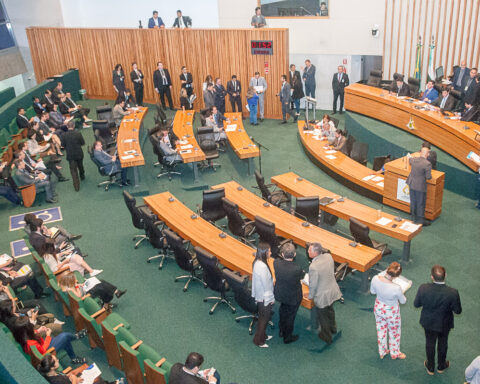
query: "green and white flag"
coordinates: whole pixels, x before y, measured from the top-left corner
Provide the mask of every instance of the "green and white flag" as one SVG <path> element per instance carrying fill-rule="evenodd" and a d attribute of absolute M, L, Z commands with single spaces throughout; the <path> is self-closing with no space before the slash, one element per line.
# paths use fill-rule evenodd
<path fill-rule="evenodd" d="M 429 57 L 427 75 L 427 81 L 433 80 L 434 82 L 435 80 L 435 73 L 433 60 L 434 58 L 434 47 L 435 49 L 434 40 L 434 36 L 432 36 L 431 41 L 431 43 L 429 47 L 430 51 L 429 52 Z"/>

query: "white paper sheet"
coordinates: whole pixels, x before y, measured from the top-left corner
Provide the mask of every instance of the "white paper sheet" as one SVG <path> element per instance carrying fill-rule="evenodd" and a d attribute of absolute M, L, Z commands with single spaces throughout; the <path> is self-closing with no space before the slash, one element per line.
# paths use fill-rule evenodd
<path fill-rule="evenodd" d="M 188 141 L 186 140 L 179 140 L 177 141 L 178 143 L 179 144 L 181 145 L 188 144 Z"/>
<path fill-rule="evenodd" d="M 132 155 L 125 155 L 127 156 L 122 156 L 121 159 L 124 160 L 132 159 L 136 156 Z"/>
<path fill-rule="evenodd" d="M 126 139 L 122 141 L 124 142 L 122 143 L 129 143 L 134 142 L 134 139 Z"/>
<path fill-rule="evenodd" d="M 385 217 L 382 217 L 376 221 L 377 224 L 382 225 L 386 225 L 392 222 L 392 220 Z"/>
<path fill-rule="evenodd" d="M 259 93 L 263 92 L 264 88 L 263 86 L 254 86 L 255 91 L 258 93 Z"/>
<path fill-rule="evenodd" d="M 384 182 L 383 181 L 376 184 L 376 185 L 380 187 L 384 187 Z"/>
<path fill-rule="evenodd" d="M 181 150 L 185 150 L 193 148 L 193 145 L 191 144 L 186 144 L 188 145 L 183 145 L 179 148 L 181 148 Z"/>
<path fill-rule="evenodd" d="M 102 372 L 101 371 L 95 363 L 93 363 L 93 364 L 83 371 L 80 377 L 83 379 L 82 384 L 93 384 L 96 378 L 100 376 Z"/>
<path fill-rule="evenodd" d="M 368 181 L 375 177 L 375 175 L 369 175 L 363 178 L 361 179 L 364 181 Z"/>
<path fill-rule="evenodd" d="M 377 176 L 375 177 L 374 177 L 372 181 L 376 182 L 384 180 L 385 179 L 381 176 Z"/>
<path fill-rule="evenodd" d="M 400 286 L 402 290 L 403 294 L 404 293 L 412 286 L 412 281 L 401 275 L 396 278 L 393 279 L 392 282 Z M 384 272 L 379 273 L 379 276 L 385 276 L 386 272 L 387 271 L 382 271 Z"/>
<path fill-rule="evenodd" d="M 336 159 L 336 157 L 332 155 L 327 155 L 326 158 L 328 159 L 332 159 L 330 160 Z"/>
<path fill-rule="evenodd" d="M 400 227 L 400 229 L 407 231 L 411 233 L 415 232 L 420 226 L 420 224 L 415 224 L 409 221 L 405 221 Z"/>
<path fill-rule="evenodd" d="M 228 124 L 225 130 L 227 132 L 232 132 L 236 130 L 237 129 L 237 125 L 235 124 L 230 124 L 229 126 Z"/>
<path fill-rule="evenodd" d="M 337 152 L 336 150 L 327 150 L 326 153 L 329 154 L 333 154 Z"/>

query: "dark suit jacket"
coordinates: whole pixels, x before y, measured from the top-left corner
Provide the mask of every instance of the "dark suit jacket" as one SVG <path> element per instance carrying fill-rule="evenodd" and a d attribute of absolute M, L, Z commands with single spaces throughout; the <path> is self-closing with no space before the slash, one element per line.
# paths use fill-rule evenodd
<path fill-rule="evenodd" d="M 206 108 L 210 108 L 215 105 L 215 93 L 208 90 L 207 90 L 205 91 L 204 92 L 204 100 L 205 106 Z"/>
<path fill-rule="evenodd" d="M 182 16 L 182 18 L 183 26 L 187 27 L 191 27 L 192 25 L 190 17 L 186 16 Z M 177 27 L 179 28 L 180 26 L 179 21 L 179 17 L 175 18 L 175 23 L 174 21 L 173 27 Z"/>
<path fill-rule="evenodd" d="M 68 105 L 64 102 L 60 102 L 59 107 L 58 105 L 58 110 L 64 115 L 69 114 L 69 109 Z"/>
<path fill-rule="evenodd" d="M 154 71 L 153 78 L 154 88 L 157 88 L 159 91 L 163 83 L 163 79 L 159 70 L 158 69 Z M 163 69 L 166 79 L 167 79 L 167 83 L 166 86 L 170 86 L 172 84 L 171 81 L 170 75 L 168 69 L 163 68 L 165 69 Z"/>
<path fill-rule="evenodd" d="M 191 88 L 192 86 L 193 81 L 193 77 L 191 73 L 187 72 L 187 79 L 185 79 L 185 77 L 183 73 L 182 72 L 179 76 L 179 78 L 182 82 L 182 80 L 186 80 L 186 83 L 182 83 L 181 87 L 184 88 Z"/>
<path fill-rule="evenodd" d="M 52 99 L 54 103 L 58 104 L 60 101 L 59 95 L 64 92 L 62 91 L 64 90 L 59 90 L 58 88 L 54 88 L 52 91 Z"/>
<path fill-rule="evenodd" d="M 217 106 L 217 108 L 225 103 L 225 97 L 227 93 L 223 85 L 219 86 L 217 85 L 216 84 L 214 88 L 215 90 L 215 106 Z"/>
<path fill-rule="evenodd" d="M 280 98 L 280 101 L 283 103 L 289 103 L 291 99 L 291 88 L 289 83 L 287 82 L 285 82 L 283 86 L 280 90 L 279 94 Z"/>
<path fill-rule="evenodd" d="M 340 82 L 338 79 L 338 72 L 333 75 L 332 82 L 332 87 L 334 92 L 344 93 L 344 88 L 348 86 L 349 84 L 349 78 L 347 74 L 343 73 Z"/>
<path fill-rule="evenodd" d="M 303 81 L 305 82 L 305 86 L 314 87 L 315 87 L 316 83 L 315 79 L 315 75 L 316 69 L 314 65 L 312 63 L 310 67 L 310 68 L 305 67 L 303 74 Z"/>
<path fill-rule="evenodd" d="M 31 246 L 35 249 L 38 254 L 40 254 L 42 247 L 46 240 L 45 236 L 36 232 L 31 232 L 29 236 L 29 241 Z"/>
<path fill-rule="evenodd" d="M 45 111 L 46 110 L 39 101 L 38 105 L 37 103 L 33 103 L 33 107 L 36 114 L 38 115 Z"/>
<path fill-rule="evenodd" d="M 454 89 L 458 90 L 463 92 L 466 82 L 467 81 L 469 77 L 470 69 L 466 67 L 461 81 L 461 87 L 458 87 L 456 84 L 462 68 L 458 67 L 456 69 L 455 67 L 454 75 L 452 80 L 452 84 L 454 87 Z"/>
<path fill-rule="evenodd" d="M 143 80 L 144 76 L 141 70 L 138 70 L 139 74 L 139 76 L 133 69 L 130 74 L 130 77 L 132 82 L 134 86 L 134 89 L 137 90 L 143 87 Z M 142 80 L 141 82 L 134 81 L 139 79 L 143 79 Z"/>
<path fill-rule="evenodd" d="M 432 164 L 426 159 L 422 157 L 413 157 L 408 160 L 411 166 L 411 170 L 406 182 L 409 186 L 411 190 L 423 192 L 427 192 L 427 183 L 426 181 L 432 178 L 431 174 Z"/>
<path fill-rule="evenodd" d="M 112 82 L 113 84 L 116 88 L 119 94 L 121 94 L 125 89 L 125 76 L 123 70 L 121 72 L 119 76 L 117 72 L 117 71 L 114 70 L 112 73 Z"/>
<path fill-rule="evenodd" d="M 234 89 L 232 80 L 231 80 L 227 82 L 227 92 L 230 96 L 230 98 L 234 97 L 234 96 L 232 96 L 233 93 L 237 93 L 239 95 L 235 96 L 235 97 L 240 97 L 241 89 L 241 82 L 238 80 L 235 81 L 236 85 L 236 90 Z"/>
<path fill-rule="evenodd" d="M 464 111 L 462 114 L 461 121 L 465 121 L 467 122 L 474 121 L 478 121 L 480 118 L 480 113 L 478 107 L 474 106 L 472 106 L 468 111 Z"/>
<path fill-rule="evenodd" d="M 21 129 L 29 127 L 29 122 L 27 117 L 25 116 L 23 117 L 19 115 L 17 115 L 16 119 L 16 123 L 19 129 Z"/>
<path fill-rule="evenodd" d="M 300 281 L 303 277 L 304 274 L 301 268 L 293 262 L 287 261 L 278 257 L 274 262 L 274 265 L 276 281 L 274 289 L 274 293 L 275 299 L 282 303 L 290 305 L 298 305 L 302 300 L 302 289 Z"/>
<path fill-rule="evenodd" d="M 456 102 L 455 98 L 452 95 L 448 95 L 443 109 L 446 111 L 451 111 L 455 108 Z M 435 106 L 440 107 L 441 103 L 442 103 L 443 97 L 441 94 L 436 100 L 431 103 L 431 105 Z"/>
<path fill-rule="evenodd" d="M 218 128 L 223 128 L 224 124 L 222 123 L 227 120 L 226 119 L 222 113 L 217 110 L 217 114 L 215 115 L 214 116 L 214 120 Z"/>
<path fill-rule="evenodd" d="M 445 332 L 454 327 L 454 320 L 453 313 L 460 314 L 462 311 L 461 303 L 458 291 L 455 289 L 442 284 L 428 283 L 430 284 L 422 284 L 419 288 L 413 304 L 417 308 L 422 307 L 420 323 L 425 329 L 438 332 Z"/>
<path fill-rule="evenodd" d="M 410 89 L 406 83 L 404 82 L 400 90 L 399 90 L 395 80 L 392 84 L 389 90 L 393 93 L 397 93 L 399 97 L 400 96 L 410 96 Z"/>
<path fill-rule="evenodd" d="M 466 90 L 465 89 L 470 79 L 469 75 L 466 82 L 465 81 L 465 86 L 462 90 L 463 95 L 463 99 L 467 101 L 471 101 L 475 98 L 477 91 L 479 85 L 476 82 L 474 77 L 470 83 L 470 84 Z"/>
<path fill-rule="evenodd" d="M 40 100 L 42 101 L 40 101 L 42 105 L 53 105 L 54 103 L 51 97 L 50 96 L 50 100 L 45 96 Z"/>
<path fill-rule="evenodd" d="M 187 373 L 183 370 L 183 365 L 179 363 L 175 363 L 172 367 L 170 371 L 169 378 L 169 384 L 207 384 L 208 382 L 202 378 L 191 375 Z"/>
<path fill-rule="evenodd" d="M 151 17 L 148 22 L 148 28 L 154 28 L 155 26 L 155 22 L 153 17 Z M 157 19 L 158 23 L 158 27 L 165 25 L 161 17 L 158 17 Z"/>
<path fill-rule="evenodd" d="M 293 83 L 295 77 L 298 76 L 298 78 L 302 78 L 300 76 L 300 72 L 297 70 L 295 70 L 292 78 L 292 73 L 290 70 L 288 76 L 289 76 L 288 79 L 289 84 L 293 87 L 294 84 Z"/>
<path fill-rule="evenodd" d="M 86 144 L 82 135 L 79 131 L 72 130 L 68 130 L 62 137 L 62 146 L 65 148 L 67 160 L 82 160 L 84 155 L 81 147 Z"/>

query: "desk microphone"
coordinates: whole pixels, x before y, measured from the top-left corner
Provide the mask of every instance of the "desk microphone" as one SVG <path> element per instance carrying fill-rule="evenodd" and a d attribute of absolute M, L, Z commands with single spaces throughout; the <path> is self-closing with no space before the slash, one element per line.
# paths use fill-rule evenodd
<path fill-rule="evenodd" d="M 143 29 L 142 23 L 140 19 L 139 21 L 139 25 L 138 28 L 141 29 Z"/>

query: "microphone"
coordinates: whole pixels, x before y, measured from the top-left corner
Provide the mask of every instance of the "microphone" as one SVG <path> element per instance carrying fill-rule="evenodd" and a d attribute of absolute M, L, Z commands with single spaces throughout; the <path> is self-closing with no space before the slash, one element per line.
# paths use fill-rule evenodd
<path fill-rule="evenodd" d="M 143 29 L 142 23 L 140 19 L 139 21 L 139 25 L 138 28 L 141 29 Z"/>

